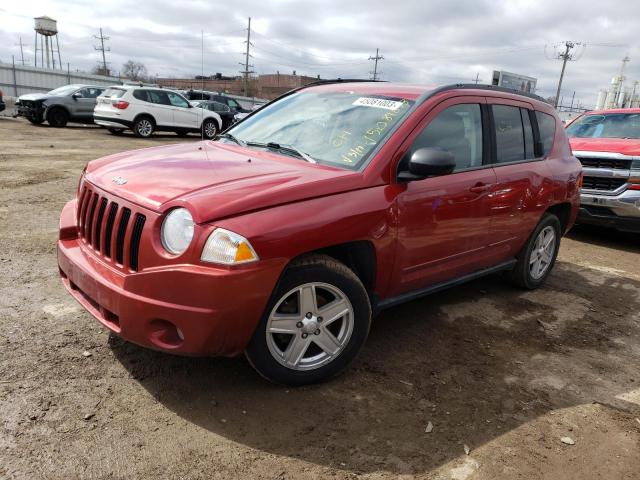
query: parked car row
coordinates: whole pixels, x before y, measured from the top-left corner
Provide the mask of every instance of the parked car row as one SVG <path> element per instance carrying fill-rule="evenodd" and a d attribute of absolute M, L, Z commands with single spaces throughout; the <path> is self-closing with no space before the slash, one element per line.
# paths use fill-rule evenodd
<path fill-rule="evenodd" d="M 138 137 L 148 137 L 157 131 L 170 131 L 182 136 L 191 133 L 200 133 L 205 137 L 211 139 L 238 120 L 238 115 L 246 116 L 251 110 L 245 109 L 235 99 L 214 92 L 194 91 L 181 92 L 177 90 L 145 85 L 125 85 L 109 87 L 86 85 L 67 85 L 45 93 L 28 94 L 19 97 L 16 103 L 17 116 L 22 116 L 37 126 L 45 122 L 54 127 L 64 127 L 70 122 L 89 124 L 94 123 L 104 127 L 114 134 L 120 134 L 129 128 Z"/>

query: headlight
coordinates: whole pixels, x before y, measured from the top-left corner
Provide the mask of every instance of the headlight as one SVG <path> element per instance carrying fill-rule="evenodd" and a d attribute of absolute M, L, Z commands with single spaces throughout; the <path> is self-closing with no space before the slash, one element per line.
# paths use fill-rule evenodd
<path fill-rule="evenodd" d="M 176 208 L 167 215 L 162 224 L 161 231 L 161 240 L 164 248 L 169 252 L 176 255 L 184 252 L 190 244 L 194 233 L 194 223 L 191 215 L 187 209 L 183 208 Z"/>
<path fill-rule="evenodd" d="M 229 265 L 234 265 L 251 262 L 258 260 L 259 258 L 250 243 L 242 236 L 222 228 L 218 228 L 211 233 L 207 240 L 201 256 L 201 260 L 207 262 Z"/>

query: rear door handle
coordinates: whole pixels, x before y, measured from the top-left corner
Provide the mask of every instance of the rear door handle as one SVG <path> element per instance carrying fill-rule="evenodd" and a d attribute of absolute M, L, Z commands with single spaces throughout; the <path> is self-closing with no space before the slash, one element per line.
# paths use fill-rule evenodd
<path fill-rule="evenodd" d="M 480 182 L 477 183 L 477 184 L 469 188 L 469 191 L 475 193 L 481 193 L 486 191 L 490 189 L 492 185 L 493 184 L 487 184 Z"/>

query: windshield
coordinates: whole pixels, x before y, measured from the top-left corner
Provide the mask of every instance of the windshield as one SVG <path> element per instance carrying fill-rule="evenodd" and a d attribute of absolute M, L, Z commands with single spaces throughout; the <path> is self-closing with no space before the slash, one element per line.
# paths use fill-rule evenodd
<path fill-rule="evenodd" d="M 79 87 L 76 85 L 64 85 L 66 86 L 59 87 L 47 93 L 51 95 L 62 96 L 75 92 Z"/>
<path fill-rule="evenodd" d="M 622 113 L 612 113 L 608 114 L 600 114 L 586 115 L 580 118 L 567 127 L 566 132 L 569 137 L 588 138 L 617 138 L 640 139 L 640 114 L 636 113 L 632 114 Z"/>
<path fill-rule="evenodd" d="M 414 102 L 408 99 L 375 95 L 366 96 L 352 92 L 327 92 L 301 91 L 288 96 L 260 110 L 228 132 L 244 143 L 250 143 L 288 145 L 307 155 L 319 163 L 355 170 L 365 165 L 372 151 L 404 116 Z"/>

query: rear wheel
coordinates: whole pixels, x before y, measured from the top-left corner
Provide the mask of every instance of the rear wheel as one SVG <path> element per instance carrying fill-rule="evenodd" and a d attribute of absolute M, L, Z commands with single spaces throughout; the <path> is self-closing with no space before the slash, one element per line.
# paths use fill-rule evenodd
<path fill-rule="evenodd" d="M 218 132 L 217 122 L 213 119 L 208 119 L 203 122 L 202 127 L 202 132 L 204 137 L 208 139 L 214 139 Z"/>
<path fill-rule="evenodd" d="M 253 367 L 264 377 L 273 382 L 295 386 L 323 381 L 341 372 L 355 357 L 367 338 L 371 320 L 371 308 L 366 290 L 356 275 L 342 263 L 323 255 L 314 255 L 293 263 L 286 271 L 271 299 L 246 351 L 246 355 Z"/>
<path fill-rule="evenodd" d="M 545 214 L 521 251 L 517 258 L 517 263 L 510 275 L 513 282 L 520 287 L 528 289 L 535 289 L 542 285 L 554 266 L 559 248 L 561 235 L 561 225 L 559 220 L 554 214 Z"/>
<path fill-rule="evenodd" d="M 155 128 L 155 126 L 153 121 L 150 117 L 144 116 L 136 119 L 133 126 L 133 130 L 134 134 L 138 137 L 144 138 L 148 138 L 152 136 Z"/>
<path fill-rule="evenodd" d="M 50 110 L 47 115 L 47 120 L 50 126 L 54 127 L 59 128 L 65 127 L 68 121 L 69 117 L 67 112 L 62 108 L 57 107 Z"/>
<path fill-rule="evenodd" d="M 109 128 L 107 129 L 111 134 L 116 135 L 120 135 L 123 133 L 124 129 L 120 128 Z"/>

